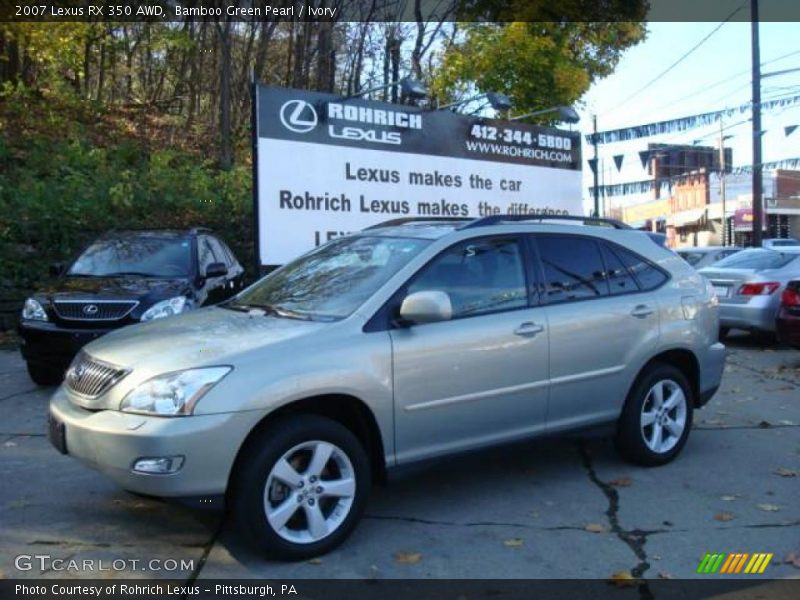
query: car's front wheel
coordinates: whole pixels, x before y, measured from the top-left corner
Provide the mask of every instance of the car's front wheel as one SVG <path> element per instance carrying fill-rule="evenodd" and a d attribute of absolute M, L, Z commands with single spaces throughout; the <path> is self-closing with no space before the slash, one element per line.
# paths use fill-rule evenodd
<path fill-rule="evenodd" d="M 655 466 L 667 463 L 675 458 L 687 441 L 692 422 L 694 400 L 691 386 L 682 372 L 674 366 L 657 363 L 649 367 L 640 376 L 630 392 L 618 424 L 616 443 L 621 454 L 630 461 L 647 466 Z"/>
<path fill-rule="evenodd" d="M 249 440 L 235 475 L 232 508 L 237 525 L 269 556 L 286 560 L 300 560 L 326 553 L 344 541 L 352 531 L 363 513 L 370 487 L 370 466 L 365 450 L 354 434 L 336 421 L 314 415 L 306 415 L 280 419 Z"/>
<path fill-rule="evenodd" d="M 63 380 L 64 370 L 47 365 L 38 363 L 26 362 L 27 370 L 30 377 L 37 385 L 44 386 L 51 386 L 60 384 Z"/>

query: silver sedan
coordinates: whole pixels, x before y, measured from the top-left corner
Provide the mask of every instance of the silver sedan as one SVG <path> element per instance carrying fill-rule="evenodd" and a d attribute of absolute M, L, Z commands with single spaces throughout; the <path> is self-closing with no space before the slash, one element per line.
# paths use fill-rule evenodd
<path fill-rule="evenodd" d="M 761 248 L 751 248 L 732 255 L 708 267 L 699 270 L 713 285 L 720 302 L 720 325 L 722 335 L 732 328 L 751 331 L 774 332 L 776 315 L 780 302 L 781 294 L 789 280 L 800 277 L 800 248 L 794 249 L 785 248 L 780 251 Z"/>

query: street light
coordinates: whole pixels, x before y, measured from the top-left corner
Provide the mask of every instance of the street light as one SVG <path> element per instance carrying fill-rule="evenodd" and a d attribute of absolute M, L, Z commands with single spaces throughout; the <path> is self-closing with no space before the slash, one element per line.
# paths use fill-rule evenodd
<path fill-rule="evenodd" d="M 361 97 L 377 91 L 382 91 L 399 85 L 403 94 L 408 97 L 415 99 L 421 99 L 427 97 L 428 93 L 427 89 L 422 83 L 407 77 L 390 83 L 365 90 L 349 96 L 342 100 L 348 100 L 354 98 Z"/>
<path fill-rule="evenodd" d="M 573 124 L 579 122 L 580 118 L 577 112 L 571 106 L 560 106 L 539 110 L 510 118 L 509 120 L 513 121 L 540 115 L 558 111 L 560 121 Z"/>
<path fill-rule="evenodd" d="M 482 93 L 472 97 L 454 102 L 438 107 L 437 110 L 444 110 L 477 100 L 485 98 L 494 109 L 498 111 L 503 111 L 510 110 L 513 104 L 510 98 L 503 94 L 495 92 L 488 92 L 486 93 Z"/>

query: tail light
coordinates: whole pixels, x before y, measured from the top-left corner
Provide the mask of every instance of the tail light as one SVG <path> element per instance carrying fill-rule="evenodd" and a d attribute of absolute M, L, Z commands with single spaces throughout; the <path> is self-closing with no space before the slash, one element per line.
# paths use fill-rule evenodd
<path fill-rule="evenodd" d="M 769 295 L 775 292 L 780 286 L 780 282 L 766 282 L 762 283 L 747 283 L 741 286 L 738 291 L 738 295 L 746 296 Z"/>
<path fill-rule="evenodd" d="M 781 300 L 781 304 L 784 306 L 800 306 L 800 291 L 793 289 L 787 289 L 782 293 Z"/>

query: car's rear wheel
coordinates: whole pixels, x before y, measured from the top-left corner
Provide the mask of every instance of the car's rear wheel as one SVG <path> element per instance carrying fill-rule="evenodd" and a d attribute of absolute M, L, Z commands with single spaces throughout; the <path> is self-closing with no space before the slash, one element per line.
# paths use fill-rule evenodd
<path fill-rule="evenodd" d="M 248 442 L 244 456 L 234 475 L 233 515 L 240 530 L 246 533 L 258 547 L 271 557 L 287 560 L 300 560 L 326 553 L 344 541 L 352 531 L 363 513 L 370 487 L 370 466 L 365 450 L 353 433 L 337 422 L 323 417 L 308 415 L 280 419 Z"/>
<path fill-rule="evenodd" d="M 647 466 L 655 466 L 667 463 L 675 458 L 687 441 L 692 422 L 694 400 L 692 389 L 683 373 L 674 366 L 658 363 L 649 367 L 640 376 L 630 392 L 618 424 L 616 443 L 621 454 L 630 461 Z"/>
<path fill-rule="evenodd" d="M 38 363 L 27 362 L 27 370 L 30 377 L 37 385 L 44 386 L 51 386 L 60 384 L 63 380 L 64 370 L 56 368 L 51 366 Z"/>

